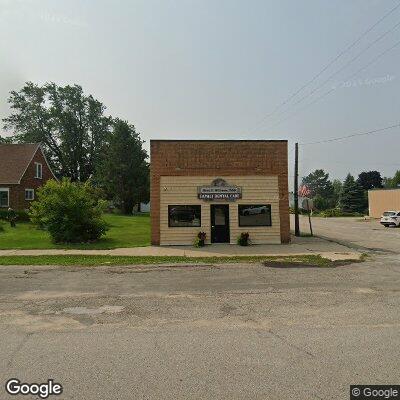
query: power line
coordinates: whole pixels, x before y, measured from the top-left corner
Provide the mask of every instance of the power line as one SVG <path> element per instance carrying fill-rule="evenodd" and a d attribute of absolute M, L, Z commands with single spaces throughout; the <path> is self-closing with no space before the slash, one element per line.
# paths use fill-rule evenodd
<path fill-rule="evenodd" d="M 288 114 L 284 119 L 279 120 L 268 129 L 271 129 L 277 126 L 306 109 L 317 102 L 336 90 L 336 88 L 333 88 L 319 96 L 311 102 L 297 110 L 293 112 Z M 345 82 L 348 81 L 377 61 L 377 60 L 396 47 L 400 45 L 400 40 L 393 45 L 379 54 L 375 57 L 368 63 L 344 79 Z"/>
<path fill-rule="evenodd" d="M 390 29 L 385 32 L 376 39 L 362 50 L 354 57 L 338 70 L 332 74 L 326 79 L 318 86 L 295 102 L 289 107 L 295 106 L 300 103 L 304 100 L 309 97 L 324 86 L 328 82 L 334 77 L 341 72 L 356 60 L 374 45 L 382 39 L 388 34 L 395 30 L 400 26 L 400 22 L 398 22 Z M 284 114 L 287 110 L 283 112 Z"/>
<path fill-rule="evenodd" d="M 291 100 L 298 94 L 317 79 L 324 72 L 342 56 L 346 53 L 362 40 L 361 39 L 365 36 L 371 31 L 385 19 L 394 12 L 400 7 L 400 1 L 398 4 L 371 26 L 365 31 L 353 42 L 338 54 L 315 75 L 307 82 L 285 100 L 277 106 L 274 109 L 271 113 L 265 115 L 255 126 L 251 132 L 260 126 L 263 122 Z"/>
<path fill-rule="evenodd" d="M 319 141 L 303 143 L 299 143 L 299 145 L 306 146 L 304 145 L 309 145 L 325 143 L 342 140 L 354 137 L 367 135 L 374 134 L 392 129 L 400 127 L 400 123 L 397 123 L 397 124 L 378 129 L 373 130 L 365 132 L 357 133 L 345 136 L 328 139 Z"/>
<path fill-rule="evenodd" d="M 351 79 L 355 76 L 360 72 L 367 68 L 374 63 L 380 58 L 393 49 L 399 45 L 400 45 L 400 41 L 398 41 L 395 43 L 390 47 L 385 50 L 374 58 L 367 64 L 359 69 L 351 75 L 344 80 L 347 81 Z"/>
<path fill-rule="evenodd" d="M 365 162 L 355 162 L 335 161 L 324 159 L 326 160 L 317 160 L 313 158 L 306 157 L 298 161 L 302 163 L 307 162 L 311 162 L 322 164 L 346 165 L 354 167 L 357 166 L 365 166 Z M 372 165 L 381 166 L 385 167 L 386 166 L 400 166 L 400 162 L 394 163 L 385 163 L 377 162 L 369 160 L 369 164 Z"/>

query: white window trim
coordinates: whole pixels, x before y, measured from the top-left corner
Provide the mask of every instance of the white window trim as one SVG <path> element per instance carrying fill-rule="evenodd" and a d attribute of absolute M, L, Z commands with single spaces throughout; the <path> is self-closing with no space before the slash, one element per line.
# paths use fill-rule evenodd
<path fill-rule="evenodd" d="M 40 179 L 44 178 L 43 177 L 43 164 L 38 162 L 33 163 L 35 164 L 35 178 Z M 38 165 L 40 165 L 41 176 L 38 176 Z"/>
<path fill-rule="evenodd" d="M 8 202 L 7 205 L 0 205 L 1 208 L 8 208 L 10 203 L 10 192 L 9 188 L 0 188 L 0 192 L 7 192 L 8 194 L 7 198 Z"/>
<path fill-rule="evenodd" d="M 30 188 L 26 188 L 25 191 L 25 200 L 28 201 L 33 201 L 35 197 L 35 190 Z M 33 197 L 30 199 L 31 198 L 27 198 L 27 191 L 32 191 L 33 193 Z"/>

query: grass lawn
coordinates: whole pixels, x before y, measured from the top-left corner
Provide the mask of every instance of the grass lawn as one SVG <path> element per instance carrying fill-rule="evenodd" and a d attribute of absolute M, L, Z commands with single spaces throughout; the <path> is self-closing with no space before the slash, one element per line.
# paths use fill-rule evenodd
<path fill-rule="evenodd" d="M 212 264 L 235 263 L 262 263 L 266 266 L 277 267 L 332 267 L 338 265 L 346 264 L 346 262 L 333 262 L 318 255 L 282 256 L 245 256 L 223 257 L 200 257 L 156 256 L 119 256 L 97 255 L 54 255 L 52 256 L 4 256 L 0 257 L 0 265 L 60 265 L 65 266 L 69 265 L 82 266 L 121 265 L 165 264 L 198 264 L 200 263 L 209 265 Z"/>
<path fill-rule="evenodd" d="M 5 231 L 0 233 L 0 249 L 110 249 L 124 247 L 133 247 L 146 246 L 150 245 L 150 218 L 148 214 L 133 216 L 127 216 L 116 214 L 105 214 L 104 218 L 110 227 L 105 236 L 97 242 L 86 244 L 53 244 L 47 231 L 40 230 L 30 223 L 17 223 L 17 228 L 11 228 L 8 223 L 4 225 Z"/>

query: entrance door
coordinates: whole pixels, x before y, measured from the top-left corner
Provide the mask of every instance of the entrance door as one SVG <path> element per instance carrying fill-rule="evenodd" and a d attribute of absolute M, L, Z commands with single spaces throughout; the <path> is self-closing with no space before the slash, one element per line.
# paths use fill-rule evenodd
<path fill-rule="evenodd" d="M 215 205 L 211 205 L 211 243 L 230 243 L 229 220 L 229 205 L 221 205 L 217 204 Z"/>

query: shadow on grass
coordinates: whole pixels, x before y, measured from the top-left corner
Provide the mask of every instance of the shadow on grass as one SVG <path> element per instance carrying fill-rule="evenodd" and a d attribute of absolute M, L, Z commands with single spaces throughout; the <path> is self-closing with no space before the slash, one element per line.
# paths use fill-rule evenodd
<path fill-rule="evenodd" d="M 74 250 L 72 249 L 83 250 L 111 250 L 119 247 L 119 241 L 113 238 L 104 237 L 97 240 L 93 242 L 81 243 L 56 243 L 52 242 L 55 249 L 69 249 Z M 132 247 L 136 247 L 133 244 Z"/>

